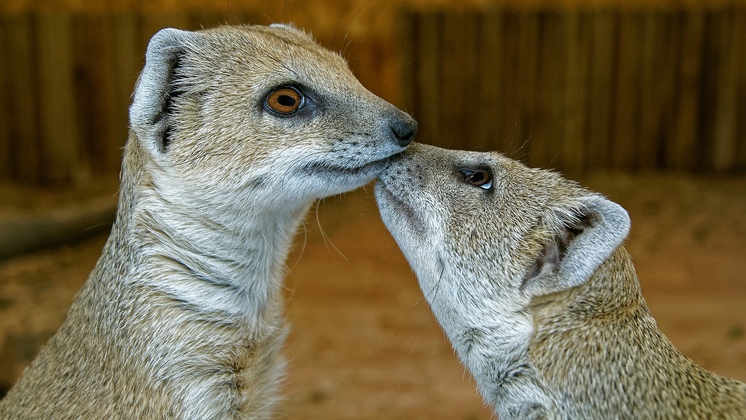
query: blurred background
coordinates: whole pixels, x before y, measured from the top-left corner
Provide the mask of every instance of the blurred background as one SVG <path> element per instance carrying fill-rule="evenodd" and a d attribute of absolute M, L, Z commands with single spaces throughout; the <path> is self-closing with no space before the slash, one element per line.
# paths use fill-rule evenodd
<path fill-rule="evenodd" d="M 321 44 L 342 54 L 365 87 L 410 113 L 421 123 L 417 141 L 450 148 L 499 151 L 530 165 L 559 170 L 623 204 L 633 216 L 633 230 L 627 245 L 634 257 L 647 299 L 664 332 L 689 356 L 709 368 L 746 381 L 746 258 L 746 0 L 314 0 L 154 0 L 147 2 L 128 0 L 4 0 L 0 5 L 0 388 L 9 386 L 58 325 L 100 252 L 116 203 L 117 177 L 127 130 L 127 110 L 149 37 L 164 26 L 192 29 L 228 24 L 287 22 L 310 31 Z M 322 200 L 301 234 L 303 243 L 290 260 L 288 316 L 295 326 L 288 343 L 291 366 L 285 418 L 490 418 L 420 296 L 416 281 L 379 219 L 369 188 L 343 197 Z"/>

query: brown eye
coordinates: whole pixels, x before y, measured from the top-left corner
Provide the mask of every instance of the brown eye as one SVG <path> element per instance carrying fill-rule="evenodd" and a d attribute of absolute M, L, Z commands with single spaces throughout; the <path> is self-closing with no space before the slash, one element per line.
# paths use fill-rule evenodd
<path fill-rule="evenodd" d="M 476 186 L 481 188 L 487 190 L 491 189 L 492 185 L 492 176 L 490 172 L 486 170 L 460 169 L 459 171 L 464 178 L 464 182 L 470 185 Z"/>
<path fill-rule="evenodd" d="M 271 92 L 265 99 L 265 106 L 269 109 L 277 113 L 284 115 L 289 115 L 298 110 L 303 103 L 304 97 L 297 89 L 290 87 L 282 87 Z"/>

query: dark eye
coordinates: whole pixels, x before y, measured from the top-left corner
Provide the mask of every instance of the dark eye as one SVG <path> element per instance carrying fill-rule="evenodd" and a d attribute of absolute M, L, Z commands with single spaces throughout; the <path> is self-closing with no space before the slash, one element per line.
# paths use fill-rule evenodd
<path fill-rule="evenodd" d="M 303 103 L 304 97 L 296 88 L 290 87 L 281 87 L 269 93 L 265 100 L 265 107 L 272 111 L 282 115 L 290 115 L 299 109 Z"/>
<path fill-rule="evenodd" d="M 473 169 L 460 169 L 459 172 L 464 178 L 464 182 L 470 185 L 476 186 L 486 190 L 490 190 L 492 186 L 492 175 L 489 171 L 480 169 L 475 170 Z"/>

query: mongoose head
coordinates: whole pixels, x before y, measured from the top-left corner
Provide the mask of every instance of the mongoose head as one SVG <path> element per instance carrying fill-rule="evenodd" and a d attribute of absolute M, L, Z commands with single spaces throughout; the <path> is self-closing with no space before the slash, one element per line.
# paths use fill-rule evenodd
<path fill-rule="evenodd" d="M 533 330 L 527 311 L 533 297 L 547 295 L 576 287 L 586 282 L 627 236 L 630 223 L 626 211 L 616 204 L 550 171 L 530 168 L 496 153 L 455 151 L 414 144 L 382 173 L 376 186 L 376 196 L 383 220 L 401 248 L 417 276 L 426 299 L 463 360 L 468 364 L 470 359 L 485 356 L 500 346 L 509 349 L 527 346 Z"/>
<path fill-rule="evenodd" d="M 417 125 L 411 117 L 368 91 L 357 80 L 339 55 L 321 47 L 306 33 L 288 26 L 287 25 L 223 27 L 198 32 L 164 29 L 152 38 L 148 47 L 145 66 L 135 90 L 130 112 L 131 129 L 141 149 L 146 172 L 151 173 L 153 187 L 168 200 L 178 195 L 203 200 L 218 209 L 225 200 L 248 206 L 258 203 L 270 210 L 293 208 L 318 198 L 354 189 L 374 179 L 390 157 L 402 151 L 413 139 Z"/>

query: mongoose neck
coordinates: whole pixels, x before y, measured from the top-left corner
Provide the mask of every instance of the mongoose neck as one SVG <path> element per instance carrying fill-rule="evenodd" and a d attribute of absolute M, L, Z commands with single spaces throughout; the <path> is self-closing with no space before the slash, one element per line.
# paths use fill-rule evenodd
<path fill-rule="evenodd" d="M 579 318 L 586 319 L 624 313 L 642 311 L 649 314 L 647 306 L 642 295 L 638 279 L 630 256 L 624 247 L 620 246 L 612 254 L 596 271 L 586 283 L 571 289 L 549 295 L 536 297 L 532 301 L 530 306 L 536 325 L 566 321 L 576 324 Z"/>
<path fill-rule="evenodd" d="M 140 281 L 147 286 L 200 313 L 220 312 L 224 316 L 230 314 L 249 321 L 261 319 L 261 314 L 270 302 L 280 293 L 285 259 L 290 249 L 295 231 L 311 203 L 270 213 L 260 211 L 263 206 L 237 205 L 206 211 L 200 197 L 161 192 L 149 172 L 130 163 L 146 161 L 142 155 L 130 160 L 126 155 L 122 175 L 121 203 L 127 203 L 127 208 L 120 207 L 108 248 L 127 247 L 126 253 L 115 249 L 107 249 L 110 254 L 118 254 L 129 261 L 137 261 L 140 266 L 137 273 L 127 277 L 129 281 Z M 142 154 L 137 147 L 129 147 L 128 155 Z"/>
<path fill-rule="evenodd" d="M 530 358 L 557 399 L 563 413 L 569 413 L 569 418 L 602 418 L 612 412 L 623 418 L 636 418 L 641 413 L 668 413 L 673 418 L 712 418 L 712 413 L 737 409 L 742 414 L 746 408 L 746 386 L 705 371 L 679 352 L 658 328 L 642 296 L 629 254 L 620 246 L 594 274 L 589 282 L 574 289 L 548 296 L 534 302 L 532 309 L 535 325 L 535 332 L 529 347 Z M 656 386 L 656 392 L 649 391 Z"/>

